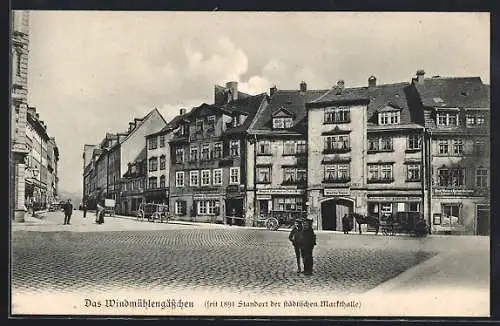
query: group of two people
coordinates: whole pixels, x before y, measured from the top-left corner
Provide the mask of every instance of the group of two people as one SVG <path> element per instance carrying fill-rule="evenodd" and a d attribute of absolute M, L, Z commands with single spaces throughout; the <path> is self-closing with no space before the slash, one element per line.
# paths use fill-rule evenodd
<path fill-rule="evenodd" d="M 312 275 L 313 267 L 313 249 L 316 244 L 316 236 L 313 230 L 312 221 L 307 219 L 300 219 L 296 220 L 292 229 L 289 234 L 289 239 L 292 243 L 294 248 L 297 262 L 297 273 L 302 273 L 305 275 Z M 303 263 L 303 270 L 301 267 L 301 258 Z"/>

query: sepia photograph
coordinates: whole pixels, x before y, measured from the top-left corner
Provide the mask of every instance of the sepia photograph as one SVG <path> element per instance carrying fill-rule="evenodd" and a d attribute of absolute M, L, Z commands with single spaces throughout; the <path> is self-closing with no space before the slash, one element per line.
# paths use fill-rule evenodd
<path fill-rule="evenodd" d="M 10 315 L 153 316 L 285 316 L 490 317 L 490 14 L 486 12 L 281 12 L 81 11 L 13 10 L 10 16 L 10 241 Z"/>

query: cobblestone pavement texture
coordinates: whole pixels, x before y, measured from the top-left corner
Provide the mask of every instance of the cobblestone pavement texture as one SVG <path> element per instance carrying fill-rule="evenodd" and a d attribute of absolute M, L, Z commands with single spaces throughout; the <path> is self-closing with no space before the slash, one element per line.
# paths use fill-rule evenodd
<path fill-rule="evenodd" d="M 143 223 L 129 220 L 108 218 L 105 225 L 126 224 L 126 228 L 115 228 L 123 232 L 104 231 L 93 233 L 92 219 L 84 219 L 77 215 L 69 226 L 59 226 L 66 231 L 54 232 L 30 232 L 22 229 L 12 233 L 12 285 L 14 291 L 29 292 L 43 291 L 70 292 L 88 289 L 106 291 L 114 289 L 133 288 L 159 290 L 163 288 L 218 289 L 263 292 L 270 294 L 282 294 L 294 290 L 360 293 L 366 291 L 433 256 L 435 252 L 424 240 L 415 238 L 348 235 L 318 232 L 318 245 L 315 249 L 314 276 L 297 275 L 293 249 L 288 240 L 287 233 L 243 228 L 203 228 L 183 225 Z M 128 225 L 134 225 L 139 229 L 145 225 L 149 228 L 161 228 L 131 231 Z M 87 226 L 87 232 L 71 232 L 72 228 L 77 228 Z M 48 215 L 47 221 L 58 218 L 57 214 Z"/>

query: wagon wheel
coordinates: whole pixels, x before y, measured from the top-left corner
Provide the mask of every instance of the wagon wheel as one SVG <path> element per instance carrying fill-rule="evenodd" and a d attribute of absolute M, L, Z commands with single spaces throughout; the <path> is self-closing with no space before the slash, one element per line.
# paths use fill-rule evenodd
<path fill-rule="evenodd" d="M 158 212 L 154 212 L 156 213 L 153 213 L 149 219 L 150 222 L 155 222 L 155 220 L 157 220 L 161 218 L 160 214 Z"/>
<path fill-rule="evenodd" d="M 278 230 L 279 226 L 279 221 L 275 218 L 268 218 L 266 222 L 266 228 L 269 230 L 274 231 Z"/>

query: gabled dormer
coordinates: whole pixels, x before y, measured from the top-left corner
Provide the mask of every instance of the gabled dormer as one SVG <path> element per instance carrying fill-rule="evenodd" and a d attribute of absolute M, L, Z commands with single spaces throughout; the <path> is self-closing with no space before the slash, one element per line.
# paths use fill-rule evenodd
<path fill-rule="evenodd" d="M 275 111 L 272 115 L 272 128 L 275 129 L 287 129 L 292 127 L 295 116 L 295 115 L 286 109 L 287 108 L 282 107 Z"/>
<path fill-rule="evenodd" d="M 377 111 L 378 119 L 378 124 L 381 125 L 396 125 L 400 124 L 401 118 L 401 108 L 398 107 L 392 104 L 387 104 L 385 107 Z"/>

